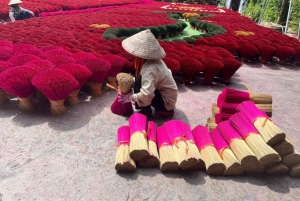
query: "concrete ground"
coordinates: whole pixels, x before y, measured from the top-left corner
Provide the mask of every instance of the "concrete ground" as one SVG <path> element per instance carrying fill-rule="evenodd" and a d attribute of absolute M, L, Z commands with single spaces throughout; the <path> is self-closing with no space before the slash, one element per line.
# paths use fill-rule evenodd
<path fill-rule="evenodd" d="M 114 163 L 116 151 L 116 132 L 119 127 L 128 123 L 128 118 L 111 114 L 110 107 L 116 96 L 116 91 L 108 91 L 98 98 L 90 98 L 84 93 L 80 93 L 81 105 L 68 107 L 69 112 L 65 115 L 60 117 L 51 116 L 48 104 L 39 104 L 35 111 L 27 113 L 19 112 L 16 99 L 0 107 L 0 197 L 5 201 L 15 201 L 19 200 L 32 201 L 57 201 L 126 200 L 164 200 L 168 201 L 185 200 L 191 201 L 196 200 L 293 200 L 300 200 L 300 178 L 291 178 L 287 175 L 280 176 L 254 175 L 244 175 L 236 177 L 217 177 L 209 176 L 203 171 L 182 171 L 162 174 L 159 169 L 145 169 L 139 168 L 135 173 L 117 173 L 114 169 Z M 294 145 L 296 150 L 300 150 L 300 126 L 299 122 L 300 106 L 300 67 L 266 66 L 257 63 L 256 65 L 244 65 L 235 75 L 231 87 L 246 90 L 245 84 L 254 92 L 271 94 L 273 98 L 273 121 L 283 129 Z M 179 97 L 174 119 L 179 119 L 189 123 L 192 128 L 199 124 L 204 125 L 211 114 L 211 105 L 225 86 L 218 84 L 210 87 L 201 85 L 202 80 L 200 76 L 195 85 L 187 86 L 180 84 L 178 77 Z M 166 120 L 151 118 L 155 122 L 161 124 Z"/>

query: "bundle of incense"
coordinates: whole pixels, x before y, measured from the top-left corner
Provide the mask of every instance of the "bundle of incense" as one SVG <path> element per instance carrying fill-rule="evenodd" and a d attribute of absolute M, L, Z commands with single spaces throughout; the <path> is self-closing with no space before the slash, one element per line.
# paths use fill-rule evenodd
<path fill-rule="evenodd" d="M 211 117 L 207 119 L 207 123 L 215 123 L 215 117 Z"/>
<path fill-rule="evenodd" d="M 115 169 L 118 171 L 135 171 L 136 167 L 135 162 L 130 158 L 129 154 L 130 134 L 130 130 L 129 126 L 123 126 L 118 129 L 118 142 L 117 146 L 118 148 L 115 161 Z"/>
<path fill-rule="evenodd" d="M 198 159 L 198 160 L 197 164 L 187 169 L 196 170 L 205 170 L 205 164 L 199 151 L 198 148 L 195 143 L 195 140 L 192 133 L 190 126 L 187 124 L 183 124 L 185 125 L 186 133 L 186 137 L 189 151 L 188 152 L 188 158 L 194 158 Z"/>
<path fill-rule="evenodd" d="M 269 166 L 280 162 L 281 159 L 277 152 L 273 149 L 267 144 L 266 143 L 253 125 L 244 113 L 240 112 L 233 115 L 230 119 L 230 123 L 244 140 L 245 140 L 248 145 L 255 154 L 259 161 L 259 163 L 263 164 L 265 166 Z"/>
<path fill-rule="evenodd" d="M 214 104 L 213 102 L 212 107 L 212 116 L 216 116 L 215 115 L 220 113 L 220 109 L 215 102 Z"/>
<path fill-rule="evenodd" d="M 224 122 L 219 123 L 217 128 L 220 133 L 225 140 L 229 145 L 231 149 L 237 158 L 241 163 L 242 166 L 244 170 L 252 169 L 258 166 L 258 160 L 253 152 L 246 143 L 237 132 L 230 124 L 229 121 L 224 121 Z"/>
<path fill-rule="evenodd" d="M 299 177 L 300 175 L 300 164 L 298 164 L 290 168 L 289 173 L 290 176 L 293 177 Z"/>
<path fill-rule="evenodd" d="M 278 163 L 273 165 L 269 167 L 266 167 L 266 174 L 284 174 L 288 172 L 289 170 L 289 168 L 284 165 L 280 162 Z"/>
<path fill-rule="evenodd" d="M 165 129 L 172 143 L 174 151 L 181 169 L 185 170 L 195 165 L 199 162 L 197 157 L 189 157 L 189 147 L 187 141 L 185 127 L 184 123 L 178 120 L 173 120 L 166 122 L 163 126 Z"/>
<path fill-rule="evenodd" d="M 210 131 L 214 130 L 217 126 L 217 124 L 215 123 L 207 123 L 206 126 L 209 131 Z"/>
<path fill-rule="evenodd" d="M 287 139 L 284 140 L 284 141 L 277 144 L 273 146 L 273 148 L 281 157 L 285 156 L 294 152 L 294 147 L 291 142 Z"/>
<path fill-rule="evenodd" d="M 157 126 L 154 122 L 150 121 L 148 123 L 147 134 L 149 151 L 150 155 L 146 158 L 142 160 L 138 163 L 139 166 L 146 167 L 158 167 L 159 165 L 159 157 L 158 153 L 156 140 L 157 138 Z"/>
<path fill-rule="evenodd" d="M 212 113 L 214 117 L 217 114 L 225 113 L 228 114 L 235 114 L 237 111 L 237 106 L 241 103 L 233 103 L 219 102 L 217 106 L 215 103 L 214 103 L 212 107 Z M 270 117 L 272 116 L 272 104 L 255 104 L 257 108 L 263 111 Z"/>
<path fill-rule="evenodd" d="M 204 127 L 200 125 L 197 125 L 192 131 L 196 144 L 198 148 L 205 163 L 207 173 L 210 175 L 222 175 L 226 169 L 226 167 L 219 155 L 214 145 L 207 129 L 207 128 Z"/>
<path fill-rule="evenodd" d="M 160 159 L 160 167 L 161 171 L 175 171 L 179 170 L 180 167 L 177 161 L 173 147 L 169 138 L 163 126 L 157 128 L 157 139 L 159 151 Z"/>
<path fill-rule="evenodd" d="M 282 162 L 285 166 L 289 167 L 289 168 L 298 164 L 300 164 L 300 153 L 294 150 L 294 152 L 286 155 L 282 158 Z"/>
<path fill-rule="evenodd" d="M 149 156 L 148 145 L 146 130 L 147 118 L 143 115 L 139 113 L 135 113 L 129 118 L 130 134 L 131 134 L 130 141 L 130 157 L 136 162 L 141 160 Z"/>
<path fill-rule="evenodd" d="M 227 175 L 240 175 L 244 173 L 244 171 L 240 163 L 232 151 L 217 129 L 214 129 L 210 134 L 213 143 L 220 156 L 224 163 L 226 167 L 226 169 L 224 173 L 222 174 Z"/>
<path fill-rule="evenodd" d="M 254 125 L 255 127 L 259 132 L 265 141 L 268 145 L 272 146 L 280 142 L 284 141 L 285 137 L 286 136 L 284 132 L 271 121 L 266 113 L 258 109 L 253 102 L 249 101 L 244 101 L 246 102 L 241 103 L 237 108 L 238 111 L 243 112 Z"/>
<path fill-rule="evenodd" d="M 231 119 L 229 118 L 234 114 L 218 113 L 220 114 L 216 114 L 215 117 L 215 123 L 218 124 L 221 122 Z"/>
<path fill-rule="evenodd" d="M 258 164 L 258 165 L 249 169 L 245 170 L 245 173 L 248 174 L 260 174 L 264 173 L 266 168 L 265 167 L 263 164 L 259 163 Z"/>

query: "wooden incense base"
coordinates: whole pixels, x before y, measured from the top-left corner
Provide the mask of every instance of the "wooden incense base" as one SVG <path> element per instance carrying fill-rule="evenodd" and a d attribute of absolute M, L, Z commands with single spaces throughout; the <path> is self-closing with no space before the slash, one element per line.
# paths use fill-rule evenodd
<path fill-rule="evenodd" d="M 129 172 L 127 171 L 131 172 L 132 172 L 136 170 L 136 165 L 135 167 L 132 163 L 128 162 L 124 162 L 123 164 L 117 164 L 115 165 L 115 169 L 119 172 L 124 172 L 122 171 L 126 172 L 124 171 Z"/>
<path fill-rule="evenodd" d="M 282 162 L 285 166 L 289 167 L 289 168 L 298 164 L 300 164 L 300 154 L 296 151 L 295 151 L 292 153 L 287 155 L 282 158 Z"/>
<path fill-rule="evenodd" d="M 289 170 L 289 168 L 285 166 L 281 163 L 278 163 L 274 165 L 266 168 L 266 174 L 284 174 L 288 172 Z"/>
<path fill-rule="evenodd" d="M 149 156 L 142 160 L 138 162 L 138 166 L 143 167 L 158 167 L 160 162 L 159 163 L 159 159 L 156 157 L 152 155 L 149 155 Z"/>
<path fill-rule="evenodd" d="M 299 177 L 300 175 L 300 164 L 299 164 L 297 165 L 296 165 L 290 168 L 289 173 L 290 176 L 293 177 Z"/>
<path fill-rule="evenodd" d="M 284 141 L 274 146 L 273 147 L 273 148 L 279 155 L 283 157 L 284 156 L 285 156 L 294 152 L 294 147 L 288 140 L 284 140 Z"/>
<path fill-rule="evenodd" d="M 74 106 L 79 104 L 80 102 L 78 98 L 79 90 L 74 90 L 76 91 L 71 92 L 68 96 L 66 100 L 66 103 L 69 105 Z"/>

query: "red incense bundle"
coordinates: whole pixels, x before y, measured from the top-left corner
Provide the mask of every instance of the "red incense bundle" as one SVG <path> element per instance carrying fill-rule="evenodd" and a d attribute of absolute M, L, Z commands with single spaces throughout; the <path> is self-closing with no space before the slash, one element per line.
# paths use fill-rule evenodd
<path fill-rule="evenodd" d="M 276 48 L 270 45 L 263 45 L 259 47 L 258 48 L 261 59 L 261 63 L 266 64 L 264 63 L 268 63 L 267 62 L 272 60 L 272 56 L 273 56 L 276 50 Z"/>
<path fill-rule="evenodd" d="M 135 113 L 129 118 L 130 134 L 131 135 L 130 140 L 130 156 L 133 160 L 137 162 L 149 156 L 148 145 L 146 130 L 147 118 L 143 115 L 139 113 Z"/>
<path fill-rule="evenodd" d="M 198 73 L 202 71 L 203 70 L 203 66 L 202 63 L 195 59 L 187 57 L 183 57 L 179 62 L 180 62 L 181 69 L 181 73 L 184 81 L 186 84 L 189 84 L 196 75 Z"/>
<path fill-rule="evenodd" d="M 0 88 L 0 104 L 3 104 L 9 101 L 10 100 L 6 93 L 3 89 Z M 13 66 L 12 64 L 8 62 L 0 61 L 0 74 L 4 71 L 12 67 Z"/>
<path fill-rule="evenodd" d="M 268 145 L 272 146 L 285 140 L 285 133 L 271 121 L 266 113 L 258 109 L 253 102 L 249 101 L 246 101 L 242 103 L 237 107 L 237 110 L 244 113 L 252 123 L 259 132 L 265 141 Z"/>
<path fill-rule="evenodd" d="M 31 81 L 35 74 L 39 72 L 36 68 L 27 66 L 22 66 L 18 67 L 10 68 L 0 74 L 0 88 L 1 88 L 9 93 L 14 95 L 18 97 L 19 105 L 19 109 L 23 111 L 26 111 L 33 110 L 35 106 L 35 104 L 32 99 L 32 96 L 36 88 L 32 85 Z"/>
<path fill-rule="evenodd" d="M 244 140 L 245 140 L 248 145 L 255 154 L 258 159 L 259 163 L 263 164 L 265 166 L 270 166 L 280 162 L 281 159 L 277 152 L 268 145 L 266 143 L 264 140 L 244 113 L 240 112 L 233 115 L 230 119 L 230 123 Z"/>
<path fill-rule="evenodd" d="M 169 138 L 163 126 L 157 128 L 157 141 L 159 150 L 160 160 L 160 167 L 161 171 L 175 171 L 179 170 L 180 166 L 179 165 L 173 149 L 173 147 Z"/>
<path fill-rule="evenodd" d="M 148 167 L 158 167 L 159 165 L 159 157 L 158 153 L 156 140 L 157 138 L 157 126 L 155 122 L 149 121 L 148 123 L 147 134 L 149 151 L 150 155 L 146 158 L 142 160 L 138 163 L 139 166 Z"/>
<path fill-rule="evenodd" d="M 51 108 L 51 113 L 56 116 L 62 115 L 66 113 L 68 111 L 67 110 L 64 105 L 64 101 L 70 93 L 79 87 L 79 84 L 76 79 L 69 74 L 62 70 L 54 68 L 55 69 L 49 69 L 41 72 L 35 75 L 35 76 L 32 80 L 32 84 L 39 90 L 49 99 Z"/>
<path fill-rule="evenodd" d="M 58 69 L 60 69 L 68 73 L 74 77 L 77 81 L 79 85 L 79 87 L 69 94 L 66 100 L 66 102 L 70 105 L 76 105 L 80 103 L 80 102 L 78 98 L 78 94 L 81 88 L 86 82 L 92 74 L 92 73 L 89 69 L 82 65 L 78 64 L 73 64 L 69 63 L 71 64 L 63 64 L 56 67 Z"/>
<path fill-rule="evenodd" d="M 115 164 L 115 169 L 118 171 L 134 171 L 136 170 L 136 166 L 134 161 L 130 158 L 129 154 L 130 134 L 130 130 L 129 126 L 121 126 L 118 130 L 118 142 L 117 147 L 118 147 L 116 155 Z"/>
<path fill-rule="evenodd" d="M 203 67 L 203 71 L 206 84 L 211 84 L 213 80 L 214 77 L 224 68 L 224 64 L 221 62 L 215 59 L 212 59 L 208 58 L 203 61 L 202 60 Z"/>
<path fill-rule="evenodd" d="M 198 125 L 192 131 L 196 144 L 204 161 L 206 168 L 207 173 L 210 175 L 222 175 L 226 169 L 226 167 L 219 155 L 213 143 L 207 128 L 206 128 L 202 126 Z"/>
<path fill-rule="evenodd" d="M 40 70 L 41 71 L 53 68 L 56 66 L 49 61 L 40 59 L 36 59 L 31 61 L 30 61 L 24 64 L 27 66 L 31 66 L 36 68 Z"/>
<path fill-rule="evenodd" d="M 210 134 L 212 141 L 216 149 L 224 163 L 226 167 L 226 169 L 223 174 L 226 175 L 240 175 L 244 173 L 244 171 L 240 163 L 232 151 L 227 143 L 222 137 L 218 130 L 216 129 L 210 133 Z"/>
<path fill-rule="evenodd" d="M 180 164 L 181 169 L 185 170 L 197 164 L 199 159 L 194 156 L 190 158 L 188 154 L 189 150 L 189 149 L 186 137 L 186 133 L 185 128 L 186 130 L 184 123 L 178 120 L 172 120 L 167 122 L 163 125 L 172 143 L 175 154 L 178 160 L 179 166 Z"/>
<path fill-rule="evenodd" d="M 222 78 L 225 83 L 225 84 L 229 84 L 231 78 L 235 73 L 242 65 L 240 62 L 233 58 L 226 58 L 222 59 L 223 66 L 225 67 L 221 69 L 220 73 Z"/>
<path fill-rule="evenodd" d="M 219 123 L 217 128 L 220 133 L 224 139 L 229 145 L 231 149 L 237 158 L 241 163 L 242 166 L 244 170 L 247 170 L 252 169 L 258 166 L 258 161 L 254 153 L 253 152 L 246 143 L 230 124 L 229 121 L 224 121 L 224 122 Z"/>

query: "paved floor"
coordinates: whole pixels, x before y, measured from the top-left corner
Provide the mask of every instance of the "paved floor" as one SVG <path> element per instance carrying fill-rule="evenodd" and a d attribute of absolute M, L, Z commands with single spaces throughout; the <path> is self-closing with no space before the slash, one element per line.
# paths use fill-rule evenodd
<path fill-rule="evenodd" d="M 117 174 L 114 169 L 116 131 L 119 126 L 127 124 L 128 117 L 117 116 L 110 112 L 110 106 L 116 96 L 116 92 L 108 91 L 98 98 L 90 98 L 83 93 L 79 94 L 82 102 L 79 106 L 68 107 L 69 112 L 61 117 L 52 117 L 47 104 L 39 104 L 38 109 L 30 113 L 22 113 L 18 111 L 16 99 L 0 108 L 0 196 L 4 201 L 31 200 L 45 201 L 118 200 L 164 200 L 168 201 L 183 200 L 269 200 L 300 200 L 300 178 L 296 179 L 288 176 L 244 175 L 237 177 L 212 177 L 203 172 L 179 172 L 162 174 L 158 169 L 138 169 L 134 174 Z M 300 106 L 300 68 L 276 66 L 271 67 L 258 64 L 250 66 L 245 65 L 235 74 L 231 87 L 239 89 L 246 89 L 245 85 L 249 86 L 253 92 L 273 94 L 273 121 L 286 131 L 287 135 L 292 141 L 296 149 L 300 151 L 300 126 L 299 122 Z M 217 96 L 225 86 L 218 84 L 211 87 L 201 85 L 201 77 L 197 79 L 198 84 L 187 86 L 180 84 L 178 78 L 179 98 L 174 118 L 187 122 L 193 127 L 199 124 L 204 125 L 207 118 L 211 116 L 211 104 L 216 101 Z M 163 123 L 164 119 L 151 119 L 159 124 Z"/>

